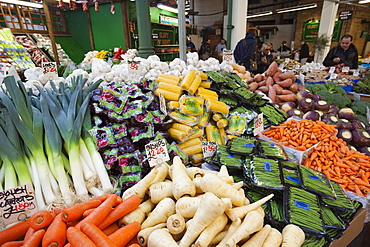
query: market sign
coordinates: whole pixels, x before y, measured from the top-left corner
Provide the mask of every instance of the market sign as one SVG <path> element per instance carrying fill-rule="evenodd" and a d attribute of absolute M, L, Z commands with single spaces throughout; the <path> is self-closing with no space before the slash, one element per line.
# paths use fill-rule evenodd
<path fill-rule="evenodd" d="M 320 21 L 310 21 L 312 22 L 307 22 L 304 24 L 302 38 L 304 40 L 307 42 L 314 42 L 317 38 L 319 29 Z M 332 37 L 332 41 L 339 41 L 343 22 L 341 21 L 336 20 L 334 26 Z"/>
<path fill-rule="evenodd" d="M 160 15 L 159 18 L 159 23 L 167 24 L 169 25 L 173 25 L 177 26 L 178 24 L 178 19 L 173 17 L 162 15 Z"/>
<path fill-rule="evenodd" d="M 350 11 L 341 11 L 339 15 L 339 20 L 348 20 L 352 19 L 352 12 L 353 14 L 352 10 L 348 10 Z"/>

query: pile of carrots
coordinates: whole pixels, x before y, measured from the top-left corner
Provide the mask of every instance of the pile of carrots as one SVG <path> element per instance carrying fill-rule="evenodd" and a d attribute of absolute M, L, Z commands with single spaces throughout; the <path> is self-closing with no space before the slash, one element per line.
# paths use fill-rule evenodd
<path fill-rule="evenodd" d="M 305 151 L 321 141 L 331 136 L 338 131 L 335 128 L 335 126 L 326 124 L 321 121 L 303 120 L 299 121 L 293 120 L 289 120 L 277 126 L 271 126 L 270 129 L 262 133 L 262 134 L 276 142 L 282 145 L 301 151 Z"/>
<path fill-rule="evenodd" d="M 118 225 L 119 219 L 137 208 L 140 204 L 141 200 L 137 195 L 133 195 L 125 200 L 114 194 L 107 194 L 107 195 L 94 198 L 88 201 L 74 205 L 56 213 L 43 210 L 37 212 L 31 217 L 24 221 L 18 223 L 0 232 L 0 247 L 13 247 L 17 246 L 30 247 L 60 247 L 64 246 L 69 247 L 75 247 L 79 246 L 90 247 L 96 246 L 101 247 L 139 247 L 136 236 L 142 226 L 136 222 L 121 226 Z"/>
<path fill-rule="evenodd" d="M 370 185 L 369 181 L 370 177 L 370 157 L 357 151 L 349 149 L 346 142 L 343 140 L 334 136 L 323 139 L 315 148 L 313 148 L 305 162 L 304 165 L 318 171 L 322 172 L 331 180 L 336 182 L 344 189 L 355 193 L 359 196 L 366 196 L 370 191 Z"/>

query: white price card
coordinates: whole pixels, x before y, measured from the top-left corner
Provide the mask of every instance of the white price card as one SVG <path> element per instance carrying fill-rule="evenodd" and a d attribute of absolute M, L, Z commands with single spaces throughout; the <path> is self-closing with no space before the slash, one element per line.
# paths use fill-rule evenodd
<path fill-rule="evenodd" d="M 315 66 L 315 70 L 320 70 L 320 63 L 316 63 Z"/>
<path fill-rule="evenodd" d="M 338 75 L 338 74 L 333 73 L 331 74 L 330 75 L 329 79 L 336 79 Z"/>
<path fill-rule="evenodd" d="M 330 67 L 329 72 L 329 74 L 331 74 L 335 72 L 335 67 Z"/>
<path fill-rule="evenodd" d="M 35 195 L 33 188 L 31 184 L 27 184 L 25 185 L 19 186 L 8 190 L 0 191 L 0 210 L 1 216 L 5 225 L 7 225 L 18 222 L 22 221 L 30 217 L 38 211 Z"/>
<path fill-rule="evenodd" d="M 359 70 L 355 69 L 357 70 L 353 70 L 353 75 L 354 77 L 358 77 L 359 75 Z"/>
<path fill-rule="evenodd" d="M 300 69 L 301 66 L 298 64 L 294 66 L 296 67 L 295 68 L 296 70 Z"/>
<path fill-rule="evenodd" d="M 163 114 L 167 115 L 167 112 L 165 99 L 162 94 L 159 94 L 160 107 L 160 111 L 161 110 Z"/>
<path fill-rule="evenodd" d="M 304 81 L 305 77 L 304 74 L 300 73 L 299 78 L 302 85 L 305 86 L 305 82 Z"/>
<path fill-rule="evenodd" d="M 49 80 L 54 80 L 58 78 L 57 65 L 57 63 L 55 62 L 42 62 L 43 73 L 45 77 Z"/>
<path fill-rule="evenodd" d="M 141 65 L 140 61 L 128 61 L 128 70 L 130 74 L 141 74 L 142 69 L 142 65 Z"/>
<path fill-rule="evenodd" d="M 350 68 L 348 66 L 344 66 L 342 69 L 342 72 L 345 73 L 350 71 Z"/>
<path fill-rule="evenodd" d="M 217 150 L 217 146 L 216 141 L 202 141 L 202 151 L 204 158 L 212 157 L 215 153 Z"/>
<path fill-rule="evenodd" d="M 6 66 L 6 64 L 4 63 L 0 63 L 0 77 L 5 77 L 7 73 Z"/>
<path fill-rule="evenodd" d="M 264 128 L 263 119 L 263 113 L 261 113 L 255 117 L 254 120 L 254 136 L 256 136 L 263 132 Z"/>
<path fill-rule="evenodd" d="M 170 160 L 168 152 L 166 145 L 166 141 L 162 139 L 159 139 L 159 140 L 151 142 L 146 145 L 145 146 L 146 153 L 150 167 L 152 167 Z"/>
<path fill-rule="evenodd" d="M 291 58 L 285 58 L 285 63 L 289 63 L 290 59 Z"/>
<path fill-rule="evenodd" d="M 370 110 L 367 106 L 367 115 L 366 113 L 368 123 L 370 123 Z"/>
<path fill-rule="evenodd" d="M 228 63 L 232 63 L 233 59 L 233 51 L 231 50 L 223 50 L 223 61 L 226 61 Z"/>
<path fill-rule="evenodd" d="M 354 92 L 353 93 L 354 97 L 354 101 L 361 101 L 360 95 Z"/>

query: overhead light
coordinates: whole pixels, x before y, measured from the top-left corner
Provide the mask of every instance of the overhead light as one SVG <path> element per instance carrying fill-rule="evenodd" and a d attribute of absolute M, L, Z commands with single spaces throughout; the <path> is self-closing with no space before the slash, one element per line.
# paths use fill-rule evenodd
<path fill-rule="evenodd" d="M 370 0 L 361 0 L 357 3 L 361 4 L 370 3 Z"/>
<path fill-rule="evenodd" d="M 171 12 L 176 13 L 178 13 L 178 9 L 176 8 L 171 7 L 160 3 L 158 5 L 157 3 L 157 8 Z M 185 12 L 185 16 L 186 15 L 189 13 Z"/>
<path fill-rule="evenodd" d="M 273 14 L 273 12 L 271 11 L 264 11 L 266 12 L 261 12 L 249 15 L 248 14 L 246 18 L 249 19 L 247 18 L 252 18 L 256 17 L 265 16 Z"/>
<path fill-rule="evenodd" d="M 42 4 L 27 2 L 28 1 L 12 0 L 0 0 L 0 2 L 12 4 L 25 6 L 35 8 L 43 8 L 43 5 Z"/>
<path fill-rule="evenodd" d="M 282 13 L 295 11 L 307 9 L 314 8 L 318 7 L 316 3 L 312 3 L 310 4 L 300 5 L 292 7 L 277 9 L 276 12 L 278 13 Z"/>

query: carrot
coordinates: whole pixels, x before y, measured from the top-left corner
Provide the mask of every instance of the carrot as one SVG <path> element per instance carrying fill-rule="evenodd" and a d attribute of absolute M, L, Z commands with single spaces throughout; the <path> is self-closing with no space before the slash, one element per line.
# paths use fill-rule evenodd
<path fill-rule="evenodd" d="M 52 221 L 54 217 L 53 216 L 50 212 L 45 210 L 42 210 L 35 213 L 35 214 L 31 216 L 30 221 L 30 227 L 37 231 L 37 230 L 48 227 L 49 225 Z"/>
<path fill-rule="evenodd" d="M 109 226 L 102 230 L 107 236 L 113 233 L 120 228 L 119 227 L 118 221 L 116 222 L 115 222 Z"/>
<path fill-rule="evenodd" d="M 142 247 L 138 244 L 136 243 L 132 243 L 134 244 L 127 245 L 127 247 Z"/>
<path fill-rule="evenodd" d="M 88 201 L 83 203 L 79 203 L 74 205 L 67 208 L 63 211 L 62 216 L 63 221 L 68 222 L 70 222 L 82 218 L 84 212 L 89 209 L 91 208 L 95 208 L 101 205 L 102 201 L 98 199 L 92 199 Z"/>
<path fill-rule="evenodd" d="M 122 227 L 112 234 L 108 236 L 109 239 L 113 241 L 114 244 L 118 247 L 125 247 L 125 246 L 132 238 L 136 236 L 137 233 L 141 230 L 141 226 L 139 223 L 135 222 L 134 222 Z"/>
<path fill-rule="evenodd" d="M 123 201 L 108 214 L 101 224 L 98 225 L 99 229 L 103 229 L 107 227 L 116 221 L 135 209 L 140 205 L 141 201 L 140 197 L 136 195 L 133 195 Z"/>
<path fill-rule="evenodd" d="M 89 208 L 91 209 L 87 209 L 87 210 L 83 212 L 83 218 L 85 218 L 93 212 L 96 208 Z"/>
<path fill-rule="evenodd" d="M 0 246 L 7 242 L 17 240 L 24 236 L 28 230 L 28 229 L 30 226 L 30 218 L 26 220 L 18 223 L 2 231 L 0 231 Z"/>
<path fill-rule="evenodd" d="M 21 241 L 9 241 L 1 245 L 1 247 L 21 247 L 23 245 L 24 241 L 23 240 Z"/>
<path fill-rule="evenodd" d="M 67 230 L 67 238 L 71 247 L 96 247 L 96 246 L 93 241 L 89 239 L 86 235 L 77 228 L 75 227 L 69 227 Z"/>
<path fill-rule="evenodd" d="M 24 241 L 25 241 L 36 231 L 32 228 L 30 226 L 26 233 L 24 237 Z"/>
<path fill-rule="evenodd" d="M 97 247 L 115 247 L 115 245 L 112 240 L 109 239 L 107 235 L 106 235 L 96 226 L 89 222 L 85 222 L 81 224 L 80 229 L 84 234 L 92 240 Z"/>
<path fill-rule="evenodd" d="M 67 235 L 66 234 L 67 229 L 67 225 L 62 219 L 62 213 L 61 213 L 56 216 L 47 229 L 42 241 L 42 247 L 59 247 L 63 246 L 66 242 Z"/>
<path fill-rule="evenodd" d="M 33 234 L 25 241 L 24 242 L 22 246 L 25 247 L 38 247 L 41 243 L 44 235 L 46 231 L 45 229 L 39 229 Z"/>

